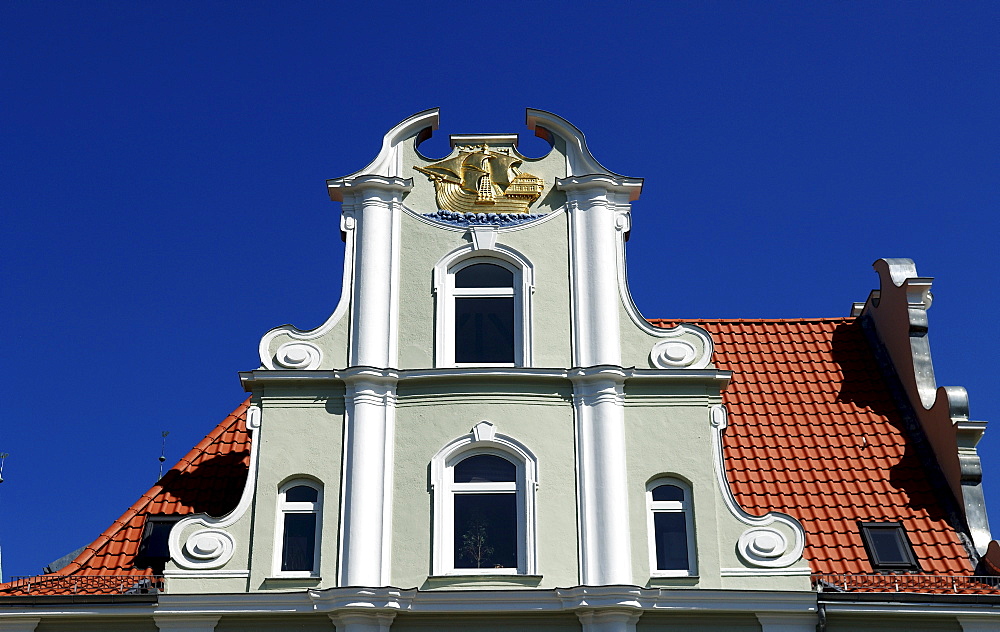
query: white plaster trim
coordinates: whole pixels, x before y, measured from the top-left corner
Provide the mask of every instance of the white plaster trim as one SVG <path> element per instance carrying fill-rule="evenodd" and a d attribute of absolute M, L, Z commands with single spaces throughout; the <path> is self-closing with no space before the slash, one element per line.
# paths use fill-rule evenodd
<path fill-rule="evenodd" d="M 534 289 L 534 269 L 530 260 L 516 249 L 493 241 L 489 250 L 478 249 L 476 244 L 465 244 L 444 255 L 434 266 L 433 279 L 433 289 L 436 304 L 435 349 L 434 363 L 436 367 L 457 367 L 455 359 L 454 320 L 454 297 L 458 292 L 454 287 L 454 270 L 479 262 L 498 264 L 514 273 L 515 349 L 515 366 L 529 368 L 532 364 L 533 334 L 532 297 Z"/>
<path fill-rule="evenodd" d="M 810 568 L 792 567 L 794 568 L 776 569 L 759 569 L 737 568 L 720 568 L 720 575 L 726 577 L 755 577 L 778 576 L 810 576 L 812 572 Z"/>
<path fill-rule="evenodd" d="M 667 369 L 683 368 L 688 369 L 702 369 L 710 367 L 714 351 L 714 342 L 710 333 L 701 327 L 689 324 L 679 324 L 672 328 L 654 327 L 644 318 L 635 303 L 629 288 L 627 272 L 627 264 L 624 235 L 617 240 L 618 274 L 619 295 L 624 309 L 633 323 L 643 332 L 656 338 L 669 339 L 679 338 L 686 335 L 695 337 L 702 343 L 702 351 L 684 364 L 673 364 L 662 358 L 657 362 L 657 356 L 661 356 L 665 350 L 660 342 L 656 343 L 651 350 L 651 360 L 656 367 Z"/>
<path fill-rule="evenodd" d="M 228 514 L 220 518 L 213 518 L 204 514 L 195 514 L 178 521 L 171 529 L 168 540 L 168 546 L 172 562 L 182 569 L 188 569 L 193 573 L 200 570 L 218 569 L 226 564 L 231 558 L 236 545 L 235 538 L 224 530 L 236 523 L 251 506 L 255 491 L 259 460 L 259 448 L 258 433 L 261 423 L 261 408 L 256 404 L 251 404 L 247 411 L 246 426 L 250 436 L 251 451 L 247 477 L 240 499 L 236 507 Z M 187 553 L 188 545 L 195 546 L 191 539 L 207 533 L 211 533 L 224 536 L 230 540 L 231 544 L 227 549 L 224 544 L 217 557 L 193 557 Z M 183 531 L 191 526 L 199 526 L 205 528 L 190 535 L 185 542 L 181 543 L 180 538 Z"/>
<path fill-rule="evenodd" d="M 294 341 L 316 340 L 332 330 L 341 320 L 350 306 L 354 283 L 354 257 L 356 234 L 356 222 L 353 210 L 344 209 L 341 219 L 341 229 L 345 236 L 345 249 L 340 298 L 334 311 L 328 319 L 316 329 L 306 331 L 300 330 L 290 325 L 284 325 L 271 329 L 262 337 L 258 347 L 258 352 L 263 368 L 273 370 L 280 368 L 305 369 L 311 370 L 319 368 L 323 360 L 321 352 L 314 344 L 302 343 L 314 349 L 319 356 L 315 363 L 310 359 L 308 366 L 290 366 L 280 361 L 276 363 L 270 351 L 271 342 L 280 335 L 286 335 Z M 282 349 L 287 346 L 294 350 L 293 341 L 280 346 L 274 355 L 280 358 Z"/>
<path fill-rule="evenodd" d="M 551 141 L 551 135 L 555 134 L 565 141 L 566 147 L 566 164 L 568 176 L 577 176 L 593 174 L 609 175 L 618 178 L 624 177 L 603 167 L 594 157 L 587 146 L 584 134 L 580 130 L 563 118 L 543 110 L 528 108 L 526 112 L 526 125 L 539 136 Z M 634 179 L 640 184 L 634 192 L 632 200 L 637 199 L 641 190 L 641 179 Z"/>
<path fill-rule="evenodd" d="M 537 565 L 535 496 L 539 483 L 537 459 L 524 444 L 510 436 L 497 432 L 493 424 L 483 419 L 469 433 L 454 439 L 439 450 L 431 460 L 431 483 L 434 507 L 432 574 L 438 576 L 485 574 L 492 575 L 502 574 L 535 575 Z M 518 512 L 518 569 L 482 569 L 454 568 L 454 519 L 452 467 L 456 462 L 472 454 L 492 454 L 511 456 L 517 469 L 516 487 Z"/>
<path fill-rule="evenodd" d="M 249 570 L 231 570 L 227 569 L 205 570 L 194 571 L 174 570 L 169 569 L 164 571 L 164 577 L 168 579 L 191 579 L 214 578 L 237 578 L 244 579 L 249 577 Z"/>
<path fill-rule="evenodd" d="M 400 147 L 403 142 L 426 131 L 432 132 L 438 128 L 439 122 L 439 108 L 432 108 L 415 114 L 402 121 L 392 128 L 384 135 L 380 152 L 372 162 L 364 168 L 352 174 L 327 181 L 331 198 L 335 201 L 343 201 L 343 195 L 341 189 L 345 183 L 364 174 L 372 174 L 389 177 L 402 177 L 402 153 Z"/>
<path fill-rule="evenodd" d="M 710 411 L 710 423 L 712 430 L 713 465 L 723 501 L 730 513 L 741 522 L 751 527 L 740 538 L 736 546 L 738 554 L 748 565 L 766 568 L 782 568 L 790 566 L 801 559 L 804 546 L 805 533 L 801 524 L 791 516 L 778 512 L 770 512 L 760 517 L 752 516 L 744 511 L 735 500 L 725 472 L 722 438 L 722 434 L 728 423 L 727 411 L 723 405 L 713 405 Z M 762 556 L 750 548 L 758 537 L 770 539 L 778 537 L 783 545 L 779 555 Z M 779 530 L 767 527 L 776 523 L 784 526 L 791 531 L 793 539 L 790 543 Z"/>

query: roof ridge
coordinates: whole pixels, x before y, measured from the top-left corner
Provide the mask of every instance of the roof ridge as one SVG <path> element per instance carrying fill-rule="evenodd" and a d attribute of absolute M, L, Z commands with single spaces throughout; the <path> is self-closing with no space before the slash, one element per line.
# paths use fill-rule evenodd
<path fill-rule="evenodd" d="M 140 496 L 133 504 L 93 541 L 85 547 L 77 557 L 62 568 L 53 573 L 36 576 L 70 576 L 85 568 L 85 564 L 102 550 L 120 530 L 127 527 L 130 521 L 154 500 L 164 490 L 161 484 L 162 476 L 154 485 Z M 176 469 L 182 473 L 194 465 L 193 461 L 226 432 L 241 420 L 245 420 L 250 401 L 249 396 L 170 469 L 168 473 Z M 0 584 L 0 591 L 10 586 L 11 582 Z"/>

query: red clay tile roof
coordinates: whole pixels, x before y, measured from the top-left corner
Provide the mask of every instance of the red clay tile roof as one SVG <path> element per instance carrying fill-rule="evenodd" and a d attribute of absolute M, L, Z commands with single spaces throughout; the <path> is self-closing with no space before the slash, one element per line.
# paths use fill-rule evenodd
<path fill-rule="evenodd" d="M 147 515 L 186 515 L 200 512 L 219 517 L 237 506 L 248 473 L 250 449 L 249 435 L 246 429 L 246 415 L 249 404 L 249 398 L 227 417 L 141 497 L 99 537 L 65 567 L 52 574 L 33 579 L 31 594 L 60 594 L 68 592 L 91 594 L 118 591 L 115 587 L 93 576 L 150 576 L 151 570 L 147 568 L 135 568 L 133 563 L 137 554 Z M 0 584 L 0 595 L 26 594 L 26 581 Z"/>
<path fill-rule="evenodd" d="M 946 518 L 923 468 L 906 437 L 902 419 L 860 326 L 854 318 L 793 320 L 687 320 L 710 331 L 716 344 L 715 365 L 735 374 L 723 397 L 731 421 L 724 438 L 727 473 L 736 500 L 750 513 L 759 515 L 775 509 L 799 519 L 807 533 L 804 555 L 815 573 L 827 576 L 860 575 L 873 573 L 858 528 L 858 521 L 900 521 L 905 525 L 924 575 L 969 575 L 973 570 L 968 555 Z M 249 399 L 228 417 L 102 535 L 56 576 L 147 575 L 150 570 L 132 568 L 147 515 L 205 513 L 220 516 L 236 506 L 247 475 L 249 444 L 245 421 Z M 24 594 L 22 588 L 0 584 L 0 595 Z M 652 325 L 668 327 L 679 321 L 651 320 Z M 65 584 L 55 584 L 48 594 L 67 592 Z M 866 590 L 882 590 L 880 575 Z M 903 591 L 934 592 L 914 587 Z"/>
<path fill-rule="evenodd" d="M 758 516 L 772 509 L 791 515 L 802 523 L 807 534 L 804 555 L 816 574 L 869 574 L 873 572 L 859 532 L 858 521 L 902 521 L 924 574 L 969 575 L 973 570 L 969 556 L 943 512 L 924 469 L 906 437 L 902 418 L 856 318 L 833 319 L 684 321 L 706 328 L 715 339 L 715 365 L 734 372 L 732 382 L 723 394 L 730 423 L 723 440 L 729 481 L 737 501 L 750 513 Z M 674 321 L 651 320 L 652 325 L 670 327 Z"/>

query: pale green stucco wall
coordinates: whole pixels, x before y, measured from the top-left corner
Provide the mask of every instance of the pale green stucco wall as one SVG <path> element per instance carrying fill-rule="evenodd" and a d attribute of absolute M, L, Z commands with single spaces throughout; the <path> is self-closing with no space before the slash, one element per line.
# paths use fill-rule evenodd
<path fill-rule="evenodd" d="M 525 630 L 541 632 L 580 632 L 581 628 L 577 616 L 571 612 L 545 615 L 522 615 L 464 616 L 458 615 L 440 616 L 403 614 L 396 617 L 391 628 L 392 632 L 426 632 L 432 630 L 463 632 L 469 631 L 484 632 L 519 632 Z"/>
<path fill-rule="evenodd" d="M 761 627 L 754 614 L 739 614 L 727 615 L 709 614 L 701 615 L 674 613 L 669 614 L 647 613 L 640 618 L 637 625 L 637 632 L 760 632 Z"/>
<path fill-rule="evenodd" d="M 301 589 L 307 587 L 330 587 L 336 585 L 342 460 L 342 443 L 344 418 L 343 393 L 341 389 L 323 392 L 298 393 L 292 390 L 265 392 L 261 400 L 260 459 L 253 515 L 253 549 L 250 564 L 249 590 L 268 589 Z M 297 579 L 265 580 L 274 576 L 273 561 L 275 541 L 277 489 L 286 482 L 298 478 L 310 479 L 322 483 L 323 499 L 320 556 L 321 580 Z"/>
<path fill-rule="evenodd" d="M 401 386 L 397 412 L 393 504 L 392 566 L 391 585 L 430 588 L 441 586 L 425 583 L 432 570 L 432 498 L 430 486 L 430 463 L 436 453 L 453 439 L 469 434 L 474 425 L 483 420 L 493 422 L 498 433 L 510 436 L 524 444 L 538 458 L 537 523 L 538 574 L 542 575 L 541 587 L 577 585 L 578 581 L 577 561 L 573 415 L 568 384 L 548 383 L 531 386 L 498 383 L 486 384 L 439 383 L 435 388 L 414 391 Z"/>

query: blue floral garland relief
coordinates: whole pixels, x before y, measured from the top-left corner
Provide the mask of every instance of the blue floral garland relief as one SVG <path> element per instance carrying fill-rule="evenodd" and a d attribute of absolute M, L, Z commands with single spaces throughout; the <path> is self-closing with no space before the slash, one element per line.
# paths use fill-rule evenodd
<path fill-rule="evenodd" d="M 548 214 L 496 213 L 463 213 L 440 210 L 435 213 L 429 213 L 423 214 L 424 217 L 450 225 L 461 226 L 480 225 L 511 226 L 523 224 L 543 217 Z"/>

